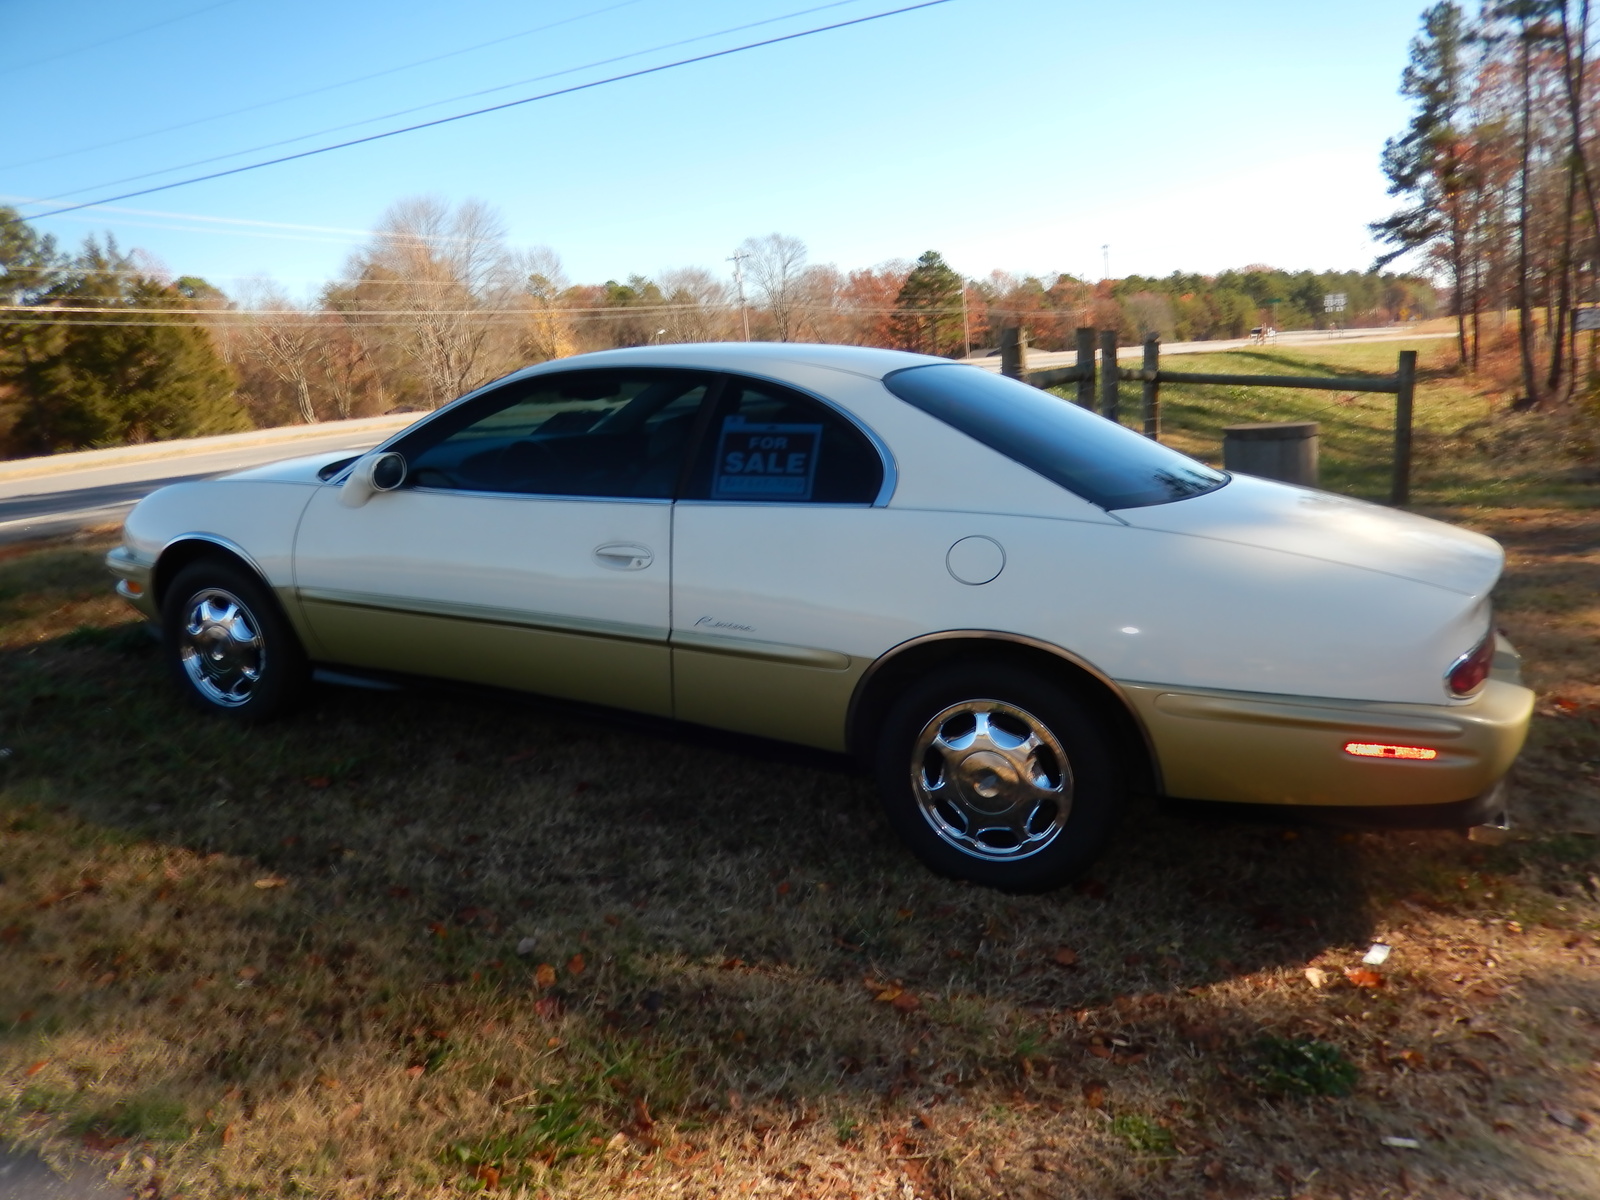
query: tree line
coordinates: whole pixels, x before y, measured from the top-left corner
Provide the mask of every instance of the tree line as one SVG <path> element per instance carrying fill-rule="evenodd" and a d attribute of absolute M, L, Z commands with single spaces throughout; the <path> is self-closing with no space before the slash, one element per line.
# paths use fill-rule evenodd
<path fill-rule="evenodd" d="M 1211 276 L 1188 274 L 1088 282 L 1064 274 L 1048 279 L 994 272 L 981 279 L 964 278 L 936 252 L 850 271 L 811 261 L 804 241 L 782 233 L 750 238 L 738 247 L 732 279 L 695 266 L 586 285 L 569 280 L 553 250 L 513 248 L 498 213 L 483 203 L 417 198 L 395 204 L 337 277 L 304 304 L 267 279 L 225 293 L 199 277 L 170 278 L 158 265 L 104 237 L 70 255 L 0 207 L 0 391 L 0 455 L 15 456 L 435 407 L 516 367 L 585 351 L 657 343 L 758 339 L 886 346 L 951 357 L 997 345 L 1002 327 L 1019 326 L 1040 349 L 1066 349 L 1082 324 L 1115 331 L 1122 342 L 1240 337 L 1261 324 L 1287 329 L 1390 322 L 1433 315 L 1434 289 L 1426 279 L 1386 272 L 1288 273 L 1258 266 Z M 1323 297 L 1334 292 L 1348 297 L 1343 313 L 1325 313 Z"/>
<path fill-rule="evenodd" d="M 1384 262 L 1416 250 L 1446 282 L 1449 307 L 1456 317 L 1458 357 L 1475 370 L 1483 349 L 1504 331 L 1515 340 L 1524 407 L 1543 407 L 1568 401 L 1580 382 L 1579 340 L 1573 327 L 1573 311 L 1600 298 L 1600 179 L 1596 179 L 1596 89 L 1600 76 L 1591 42 L 1589 0 L 1486 0 L 1475 14 L 1448 0 L 1425 9 L 1400 86 L 1414 110 L 1405 130 L 1385 144 L 1382 167 L 1402 208 L 1371 228 L 1391 249 Z M 1484 317 L 1499 316 L 1486 331 Z"/>

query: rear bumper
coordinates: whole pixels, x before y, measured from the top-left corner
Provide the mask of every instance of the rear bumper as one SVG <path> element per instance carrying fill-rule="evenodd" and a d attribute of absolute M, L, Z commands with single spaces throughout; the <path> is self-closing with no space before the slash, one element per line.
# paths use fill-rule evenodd
<path fill-rule="evenodd" d="M 153 565 L 142 562 L 134 557 L 125 547 L 120 546 L 107 553 L 105 560 L 106 566 L 118 581 L 115 587 L 116 593 L 143 615 L 152 620 L 158 620 L 159 616 L 153 596 Z"/>
<path fill-rule="evenodd" d="M 1394 809 L 1411 824 L 1479 825 L 1498 806 L 1497 788 L 1523 746 L 1533 707 L 1534 693 L 1509 679 L 1500 670 L 1475 699 L 1460 705 L 1427 705 L 1345 701 L 1232 692 L 1182 690 L 1145 684 L 1119 685 L 1144 722 L 1168 796 L 1190 800 L 1354 810 Z M 1351 740 L 1433 748 L 1438 756 L 1426 761 L 1354 757 L 1342 749 Z"/>

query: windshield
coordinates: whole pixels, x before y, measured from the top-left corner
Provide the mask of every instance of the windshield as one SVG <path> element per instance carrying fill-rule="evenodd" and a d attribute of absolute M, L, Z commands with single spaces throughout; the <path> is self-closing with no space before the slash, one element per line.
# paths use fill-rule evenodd
<path fill-rule="evenodd" d="M 937 364 L 901 369 L 882 380 L 892 394 L 1089 501 L 1108 510 L 1163 504 L 1203 494 L 1226 484 L 1229 476 L 1041 389 L 970 366 Z"/>

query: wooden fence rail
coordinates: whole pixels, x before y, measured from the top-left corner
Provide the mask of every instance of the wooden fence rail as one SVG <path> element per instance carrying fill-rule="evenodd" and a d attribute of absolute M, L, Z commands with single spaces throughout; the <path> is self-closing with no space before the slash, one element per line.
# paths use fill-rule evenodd
<path fill-rule="evenodd" d="M 1287 388 L 1392 394 L 1396 396 L 1390 504 L 1400 507 L 1409 503 L 1412 456 L 1413 417 L 1417 351 L 1399 351 L 1396 374 L 1379 376 L 1292 376 L 1209 373 L 1166 370 L 1159 365 L 1159 339 L 1153 335 L 1145 340 L 1142 367 L 1125 369 L 1116 363 L 1117 340 L 1114 331 L 1100 331 L 1100 369 L 1095 366 L 1095 329 L 1079 328 L 1076 332 L 1077 361 L 1073 366 L 1032 371 L 1026 369 L 1026 343 L 1019 329 L 1002 330 L 1002 373 L 1043 389 L 1075 383 L 1077 404 L 1092 410 L 1098 376 L 1101 415 L 1113 421 L 1120 421 L 1119 381 L 1142 383 L 1141 414 L 1144 435 L 1158 441 L 1160 436 L 1160 389 L 1163 383 Z"/>

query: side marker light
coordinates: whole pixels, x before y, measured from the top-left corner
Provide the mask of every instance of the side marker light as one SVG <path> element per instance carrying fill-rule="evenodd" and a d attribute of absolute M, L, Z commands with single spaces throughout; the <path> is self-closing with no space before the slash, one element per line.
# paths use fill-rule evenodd
<path fill-rule="evenodd" d="M 134 581 L 129 580 L 125 582 L 125 588 L 128 593 L 135 596 L 142 595 L 144 590 L 142 586 Z"/>
<path fill-rule="evenodd" d="M 1439 753 L 1435 749 L 1422 747 L 1372 743 L 1349 742 L 1342 747 L 1346 753 L 1359 757 L 1390 759 L 1425 760 L 1435 759 Z"/>

